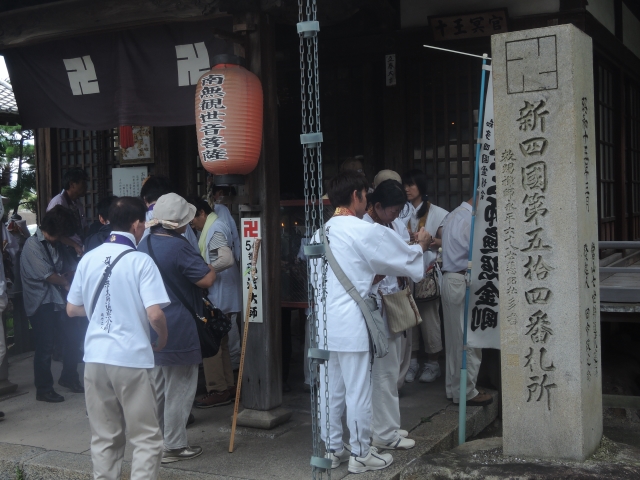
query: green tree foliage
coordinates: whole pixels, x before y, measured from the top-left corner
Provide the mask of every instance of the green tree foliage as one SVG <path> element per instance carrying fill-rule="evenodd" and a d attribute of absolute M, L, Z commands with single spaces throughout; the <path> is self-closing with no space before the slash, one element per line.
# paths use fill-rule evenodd
<path fill-rule="evenodd" d="M 9 215 L 17 212 L 20 206 L 32 211 L 36 211 L 35 149 L 33 143 L 33 132 L 29 130 L 24 130 L 19 126 L 0 126 L 0 183 L 2 195 L 9 198 L 5 209 Z M 15 179 L 11 178 L 15 175 Z"/>

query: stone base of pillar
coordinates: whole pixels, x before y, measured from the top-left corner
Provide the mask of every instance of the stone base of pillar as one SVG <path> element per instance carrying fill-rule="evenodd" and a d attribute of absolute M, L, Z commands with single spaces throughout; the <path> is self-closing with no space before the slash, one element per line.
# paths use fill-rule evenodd
<path fill-rule="evenodd" d="M 0 396 L 8 394 L 13 392 L 17 390 L 18 386 L 17 384 L 14 384 L 7 380 L 0 380 Z"/>
<path fill-rule="evenodd" d="M 246 409 L 239 413 L 237 419 L 237 426 L 256 428 L 269 430 L 278 426 L 288 421 L 291 417 L 293 412 L 282 407 L 276 407 L 276 408 L 266 411 Z"/>

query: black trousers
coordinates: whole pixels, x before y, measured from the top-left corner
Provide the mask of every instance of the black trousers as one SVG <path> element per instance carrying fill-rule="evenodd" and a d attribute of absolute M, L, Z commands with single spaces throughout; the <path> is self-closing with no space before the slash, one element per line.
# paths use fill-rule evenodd
<path fill-rule="evenodd" d="M 86 331 L 86 319 L 79 317 L 70 318 L 63 312 L 54 310 L 54 304 L 42 304 L 29 319 L 32 327 L 35 346 L 34 359 L 34 380 L 37 394 L 44 394 L 53 390 L 53 377 L 51 371 L 51 363 L 55 330 L 60 328 L 62 341 L 62 355 L 63 369 L 59 380 L 70 382 L 75 382 L 79 381 L 77 366 L 82 359 L 82 345 Z"/>

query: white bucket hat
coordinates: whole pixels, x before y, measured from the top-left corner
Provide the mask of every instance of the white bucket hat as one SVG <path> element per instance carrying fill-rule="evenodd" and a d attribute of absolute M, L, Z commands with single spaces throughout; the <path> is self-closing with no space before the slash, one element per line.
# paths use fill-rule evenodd
<path fill-rule="evenodd" d="M 374 188 L 378 186 L 382 182 L 390 179 L 395 180 L 402 184 L 402 180 L 400 175 L 396 172 L 392 170 L 386 169 L 380 171 L 375 177 L 373 182 Z"/>
<path fill-rule="evenodd" d="M 194 217 L 196 212 L 196 207 L 190 204 L 182 197 L 174 193 L 170 193 L 161 196 L 157 201 L 153 210 L 153 219 L 146 224 L 148 227 L 161 224 L 164 228 L 174 230 L 189 224 Z"/>

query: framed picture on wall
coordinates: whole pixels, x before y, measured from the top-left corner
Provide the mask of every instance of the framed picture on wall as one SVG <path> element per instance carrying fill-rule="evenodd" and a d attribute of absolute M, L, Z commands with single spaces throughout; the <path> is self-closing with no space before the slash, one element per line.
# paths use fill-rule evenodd
<path fill-rule="evenodd" d="M 146 126 L 132 126 L 133 145 L 123 149 L 121 145 L 118 149 L 119 161 L 120 165 L 126 165 L 147 164 L 154 163 L 153 132 L 152 127 Z"/>

